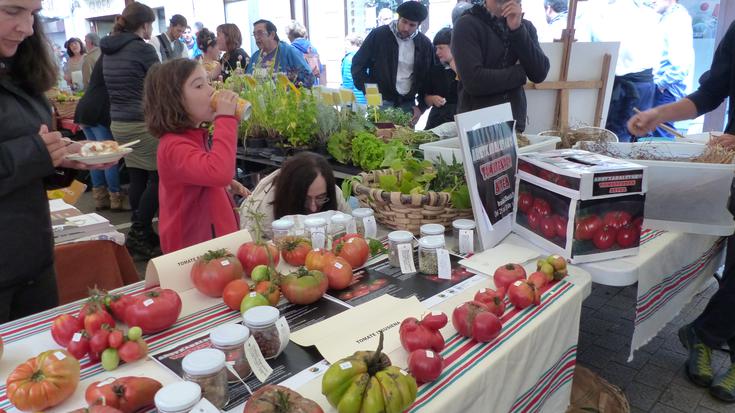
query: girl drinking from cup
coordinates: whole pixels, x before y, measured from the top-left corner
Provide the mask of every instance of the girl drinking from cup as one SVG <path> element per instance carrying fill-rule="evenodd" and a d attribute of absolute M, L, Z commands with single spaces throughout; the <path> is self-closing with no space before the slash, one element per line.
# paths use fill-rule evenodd
<path fill-rule="evenodd" d="M 196 62 L 185 59 L 175 59 L 154 67 L 150 70 L 145 82 L 144 104 L 147 126 L 151 133 L 160 140 L 157 157 L 159 176 L 159 229 L 162 251 L 168 253 L 237 231 L 239 226 L 232 198 L 233 193 L 245 196 L 249 193 L 241 184 L 234 180 L 238 125 L 241 118 L 235 116 L 238 104 L 238 96 L 230 91 L 215 92 L 208 82 L 208 76 L 203 67 Z M 214 132 L 210 143 L 207 128 L 201 126 L 208 123 L 214 123 Z"/>

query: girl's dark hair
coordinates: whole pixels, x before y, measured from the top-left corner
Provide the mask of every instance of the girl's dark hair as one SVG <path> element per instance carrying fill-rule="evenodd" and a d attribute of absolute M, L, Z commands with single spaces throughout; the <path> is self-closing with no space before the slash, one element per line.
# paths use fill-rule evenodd
<path fill-rule="evenodd" d="M 224 50 L 224 52 L 228 53 L 233 51 L 241 46 L 242 42 L 242 35 L 239 29 L 235 24 L 230 23 L 226 23 L 218 26 L 216 30 L 218 34 L 221 33 L 225 36 L 226 41 L 225 42 L 227 50 Z"/>
<path fill-rule="evenodd" d="M 336 184 L 332 168 L 323 156 L 310 152 L 301 152 L 289 158 L 282 165 L 275 181 L 275 194 L 273 204 L 275 220 L 287 215 L 302 214 L 306 213 L 305 205 L 309 188 L 319 174 L 323 177 L 326 183 L 327 196 L 330 200 L 322 207 L 322 211 L 337 209 L 338 203 L 336 197 Z"/>
<path fill-rule="evenodd" d="M 72 37 L 67 40 L 64 45 L 69 56 L 69 57 L 73 57 L 74 55 L 73 51 L 71 49 L 71 45 L 74 41 L 75 42 L 79 43 L 80 47 L 80 55 L 82 55 L 86 53 L 85 47 L 83 42 L 78 38 L 74 37 Z"/>
<path fill-rule="evenodd" d="M 33 94 L 41 94 L 52 88 L 56 84 L 57 80 L 58 67 L 48 40 L 45 35 L 39 15 L 34 12 L 34 17 L 33 28 L 34 34 L 24 39 L 20 44 L 10 64 L 9 76 L 24 90 Z"/>
<path fill-rule="evenodd" d="M 204 28 L 198 32 L 196 38 L 197 45 L 200 50 L 204 53 L 206 53 L 208 49 L 216 44 L 216 37 L 214 33 L 205 28 Z"/>
<path fill-rule="evenodd" d="M 153 23 L 155 20 L 155 15 L 152 9 L 146 5 L 138 2 L 134 2 L 127 5 L 120 16 L 117 15 L 113 29 L 113 34 L 117 34 L 125 32 L 135 32 L 147 23 Z"/>
<path fill-rule="evenodd" d="M 153 136 L 159 138 L 166 133 L 173 132 L 180 132 L 198 126 L 192 124 L 185 106 L 184 90 L 185 82 L 199 65 L 196 61 L 183 58 L 169 60 L 162 64 L 153 65 L 149 70 L 145 78 L 143 102 L 146 126 Z"/>

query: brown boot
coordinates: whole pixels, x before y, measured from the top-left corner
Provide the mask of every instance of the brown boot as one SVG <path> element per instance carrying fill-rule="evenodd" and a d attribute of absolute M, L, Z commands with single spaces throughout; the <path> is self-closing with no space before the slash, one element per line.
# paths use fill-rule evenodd
<path fill-rule="evenodd" d="M 93 188 L 93 198 L 95 203 L 95 207 L 97 211 L 109 209 L 111 205 L 110 197 L 106 187 L 103 186 Z"/>
<path fill-rule="evenodd" d="M 130 211 L 124 207 L 126 197 L 124 193 L 120 192 L 114 193 L 116 192 L 110 192 L 109 195 L 111 207 L 109 208 L 113 211 L 119 212 L 126 211 Z"/>

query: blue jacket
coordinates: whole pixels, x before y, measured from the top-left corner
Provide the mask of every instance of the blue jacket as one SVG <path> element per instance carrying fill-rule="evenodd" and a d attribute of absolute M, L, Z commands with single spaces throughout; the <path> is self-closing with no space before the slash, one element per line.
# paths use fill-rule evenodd
<path fill-rule="evenodd" d="M 357 51 L 353 51 L 348 53 L 343 57 L 341 65 L 342 76 L 342 80 L 341 87 L 353 90 L 357 103 L 365 105 L 366 104 L 366 100 L 363 92 L 355 87 L 351 72 L 352 64 L 352 60 Z"/>
<path fill-rule="evenodd" d="M 674 5 L 662 15 L 659 25 L 659 29 L 663 36 L 664 44 L 660 65 L 654 76 L 654 80 L 658 89 L 667 90 L 678 100 L 686 96 L 687 87 L 691 85 L 691 79 L 694 69 L 694 55 L 692 25 L 692 20 L 686 8 L 678 4 Z"/>
<path fill-rule="evenodd" d="M 278 52 L 275 58 L 275 66 L 278 72 L 286 73 L 291 78 L 295 78 L 295 83 L 300 83 L 306 87 L 311 87 L 314 83 L 314 77 L 309 66 L 304 58 L 302 53 L 294 47 L 280 40 L 278 48 Z M 246 74 L 252 74 L 256 65 L 260 63 L 260 57 L 261 51 L 257 50 L 252 56 L 246 70 Z"/>

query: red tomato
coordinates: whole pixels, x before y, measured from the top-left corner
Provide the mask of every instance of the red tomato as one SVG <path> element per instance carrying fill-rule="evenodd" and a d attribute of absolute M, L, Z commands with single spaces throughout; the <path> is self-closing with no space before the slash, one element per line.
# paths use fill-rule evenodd
<path fill-rule="evenodd" d="M 278 285 L 274 284 L 270 281 L 260 281 L 256 286 L 255 291 L 261 294 L 266 297 L 268 301 L 271 306 L 275 306 L 279 303 L 281 293 L 280 289 Z"/>
<path fill-rule="evenodd" d="M 595 247 L 601 250 L 607 250 L 611 248 L 615 245 L 616 241 L 617 231 L 615 228 L 606 225 L 596 231 L 592 239 L 593 243 Z"/>
<path fill-rule="evenodd" d="M 510 285 L 508 289 L 508 294 L 509 300 L 513 306 L 519 309 L 523 309 L 535 303 L 538 304 L 536 298 L 534 285 L 525 280 L 521 281 L 517 281 Z"/>
<path fill-rule="evenodd" d="M 526 192 L 520 192 L 518 199 L 518 208 L 521 213 L 528 214 L 531 210 L 533 205 L 534 199 L 530 193 Z"/>
<path fill-rule="evenodd" d="M 176 322 L 181 311 L 182 303 L 178 294 L 173 290 L 167 289 L 155 288 L 155 289 L 134 297 L 134 301 L 126 309 L 125 319 L 127 326 L 140 326 L 144 334 L 149 334 L 158 332 L 167 329 Z"/>
<path fill-rule="evenodd" d="M 95 301 L 86 306 L 85 304 L 86 312 L 83 320 L 84 328 L 89 334 L 93 334 L 104 326 L 113 327 L 115 326 L 115 322 L 112 316 L 105 310 L 103 305 L 99 302 Z"/>
<path fill-rule="evenodd" d="M 61 403 L 73 394 L 79 382 L 80 372 L 80 365 L 78 360 L 65 350 L 49 350 L 29 359 L 14 369 L 6 379 L 6 393 L 9 400 L 17 409 L 24 411 L 42 411 Z"/>
<path fill-rule="evenodd" d="M 544 198 L 536 197 L 533 202 L 532 209 L 537 212 L 542 216 L 546 216 L 551 214 L 551 208 L 549 204 Z"/>
<path fill-rule="evenodd" d="M 482 303 L 475 301 L 469 301 L 455 308 L 452 315 L 452 319 L 453 325 L 460 335 L 466 337 L 482 342 L 489 342 L 499 334 L 502 325 L 498 317 L 494 314 Z"/>
<path fill-rule="evenodd" d="M 311 242 L 306 238 L 294 236 L 288 236 L 280 239 L 278 246 L 285 261 L 292 266 L 303 266 L 305 263 L 307 254 L 311 251 Z"/>
<path fill-rule="evenodd" d="M 101 329 L 93 333 L 89 341 L 89 350 L 96 353 L 101 353 L 108 348 L 109 344 L 109 340 L 110 332 L 108 329 Z"/>
<path fill-rule="evenodd" d="M 549 281 L 549 277 L 545 273 L 537 271 L 529 275 L 528 280 L 531 284 L 533 284 L 536 289 L 539 290 L 543 288 L 547 285 Z"/>
<path fill-rule="evenodd" d="M 122 331 L 118 330 L 114 330 L 110 332 L 108 339 L 108 344 L 110 348 L 118 349 L 123 343 L 124 341 L 124 335 Z"/>
<path fill-rule="evenodd" d="M 631 223 L 632 219 L 631 215 L 627 212 L 623 211 L 615 211 L 606 213 L 603 219 L 603 225 L 609 226 L 617 230 Z"/>
<path fill-rule="evenodd" d="M 618 230 L 616 237 L 617 243 L 623 248 L 630 248 L 636 246 L 639 242 L 640 235 L 640 231 L 631 225 L 626 225 Z"/>
<path fill-rule="evenodd" d="M 276 385 L 268 384 L 255 391 L 246 404 L 242 413 L 274 413 L 278 412 L 289 413 L 324 413 L 318 403 L 303 397 L 298 393 L 286 387 Z"/>
<path fill-rule="evenodd" d="M 473 338 L 479 342 L 490 342 L 499 335 L 502 328 L 502 324 L 499 318 L 491 312 L 483 312 L 478 314 L 473 321 Z"/>
<path fill-rule="evenodd" d="M 346 288 L 352 283 L 353 277 L 353 271 L 352 267 L 348 261 L 341 257 L 335 257 L 327 262 L 324 266 L 322 272 L 327 276 L 330 289 L 339 290 Z"/>
<path fill-rule="evenodd" d="M 365 264 L 370 254 L 370 249 L 367 242 L 360 236 L 356 234 L 349 234 L 337 240 L 333 248 L 333 252 L 335 256 L 343 258 L 354 268 L 358 268 Z"/>
<path fill-rule="evenodd" d="M 68 314 L 61 314 L 54 319 L 51 329 L 51 334 L 55 342 L 61 346 L 66 347 L 73 336 L 76 332 L 83 328 L 83 323 L 75 316 Z"/>
<path fill-rule="evenodd" d="M 434 314 L 429 312 L 420 322 L 415 317 L 410 317 L 403 320 L 399 328 L 399 334 L 401 343 L 404 349 L 409 352 L 421 349 L 430 349 L 439 352 L 444 348 L 445 344 L 444 338 L 439 330 L 447 324 L 447 316 L 443 313 Z"/>
<path fill-rule="evenodd" d="M 540 228 L 540 232 L 546 239 L 550 240 L 555 238 L 557 232 L 556 229 L 556 223 L 554 217 L 550 216 L 545 216 L 541 219 Z"/>
<path fill-rule="evenodd" d="M 225 288 L 222 295 L 224 303 L 231 309 L 234 310 L 239 311 L 243 299 L 250 291 L 248 283 L 242 279 L 236 279 L 228 283 Z"/>
<path fill-rule="evenodd" d="M 133 297 L 130 295 L 107 295 L 105 299 L 106 304 L 111 313 L 116 320 L 123 321 L 124 319 L 125 311 L 128 305 L 133 301 Z"/>
<path fill-rule="evenodd" d="M 537 210 L 533 209 L 530 212 L 527 217 L 528 225 L 531 230 L 535 232 L 539 229 L 542 216 L 541 215 Z"/>
<path fill-rule="evenodd" d="M 209 251 L 203 255 L 196 261 L 191 269 L 190 274 L 192 282 L 197 290 L 203 294 L 212 297 L 221 297 L 225 286 L 231 281 L 242 278 L 244 274 L 242 267 L 237 258 L 225 249 L 213 251 Z"/>
<path fill-rule="evenodd" d="M 480 302 L 484 304 L 488 307 L 489 311 L 500 317 L 502 316 L 505 310 L 505 304 L 503 300 L 503 294 L 490 289 L 483 288 L 476 293 L 473 300 Z"/>
<path fill-rule="evenodd" d="M 507 291 L 507 286 L 512 283 L 518 280 L 524 280 L 526 277 L 525 269 L 519 264 L 509 263 L 497 268 L 493 275 L 494 283 L 499 292 L 502 288 L 503 295 L 504 297 L 504 292 Z"/>
<path fill-rule="evenodd" d="M 556 236 L 560 237 L 561 239 L 566 240 L 567 234 L 567 230 L 568 218 L 558 215 L 554 215 L 554 220 Z"/>
<path fill-rule="evenodd" d="M 162 384 L 156 380 L 145 377 L 123 377 L 112 380 L 106 380 L 102 382 L 94 382 L 87 387 L 85 394 L 85 399 L 90 406 L 99 405 L 104 405 L 118 409 L 124 413 L 133 413 L 148 407 L 153 407 L 155 393 L 162 388 Z"/>
<path fill-rule="evenodd" d="M 443 359 L 440 354 L 428 349 L 419 349 L 410 353 L 408 360 L 408 365 L 411 375 L 420 383 L 425 383 L 434 381 L 440 376 L 443 368 Z"/>
<path fill-rule="evenodd" d="M 314 249 L 307 254 L 305 265 L 309 270 L 314 270 L 323 271 L 325 264 L 329 261 L 336 257 L 331 251 L 323 249 Z"/>
<path fill-rule="evenodd" d="M 67 346 L 67 350 L 76 358 L 80 360 L 86 356 L 90 351 L 90 337 L 85 330 L 81 330 L 72 338 Z"/>
<path fill-rule="evenodd" d="M 237 253 L 237 257 L 242 265 L 246 276 L 249 277 L 253 269 L 258 265 L 269 265 L 269 260 L 268 256 L 269 252 L 273 262 L 272 263 L 274 267 L 278 265 L 280 258 L 280 254 L 278 248 L 272 243 L 264 243 L 260 244 L 255 242 L 247 242 L 240 246 Z"/>
<path fill-rule="evenodd" d="M 126 341 L 118 350 L 118 354 L 121 360 L 125 361 L 127 363 L 131 363 L 135 361 L 139 360 L 146 356 L 148 352 L 148 345 L 141 339 L 133 341 Z"/>
<path fill-rule="evenodd" d="M 575 239 L 580 241 L 591 240 L 596 232 L 603 226 L 602 220 L 596 215 L 588 215 L 588 216 L 577 218 L 575 225 Z"/>

